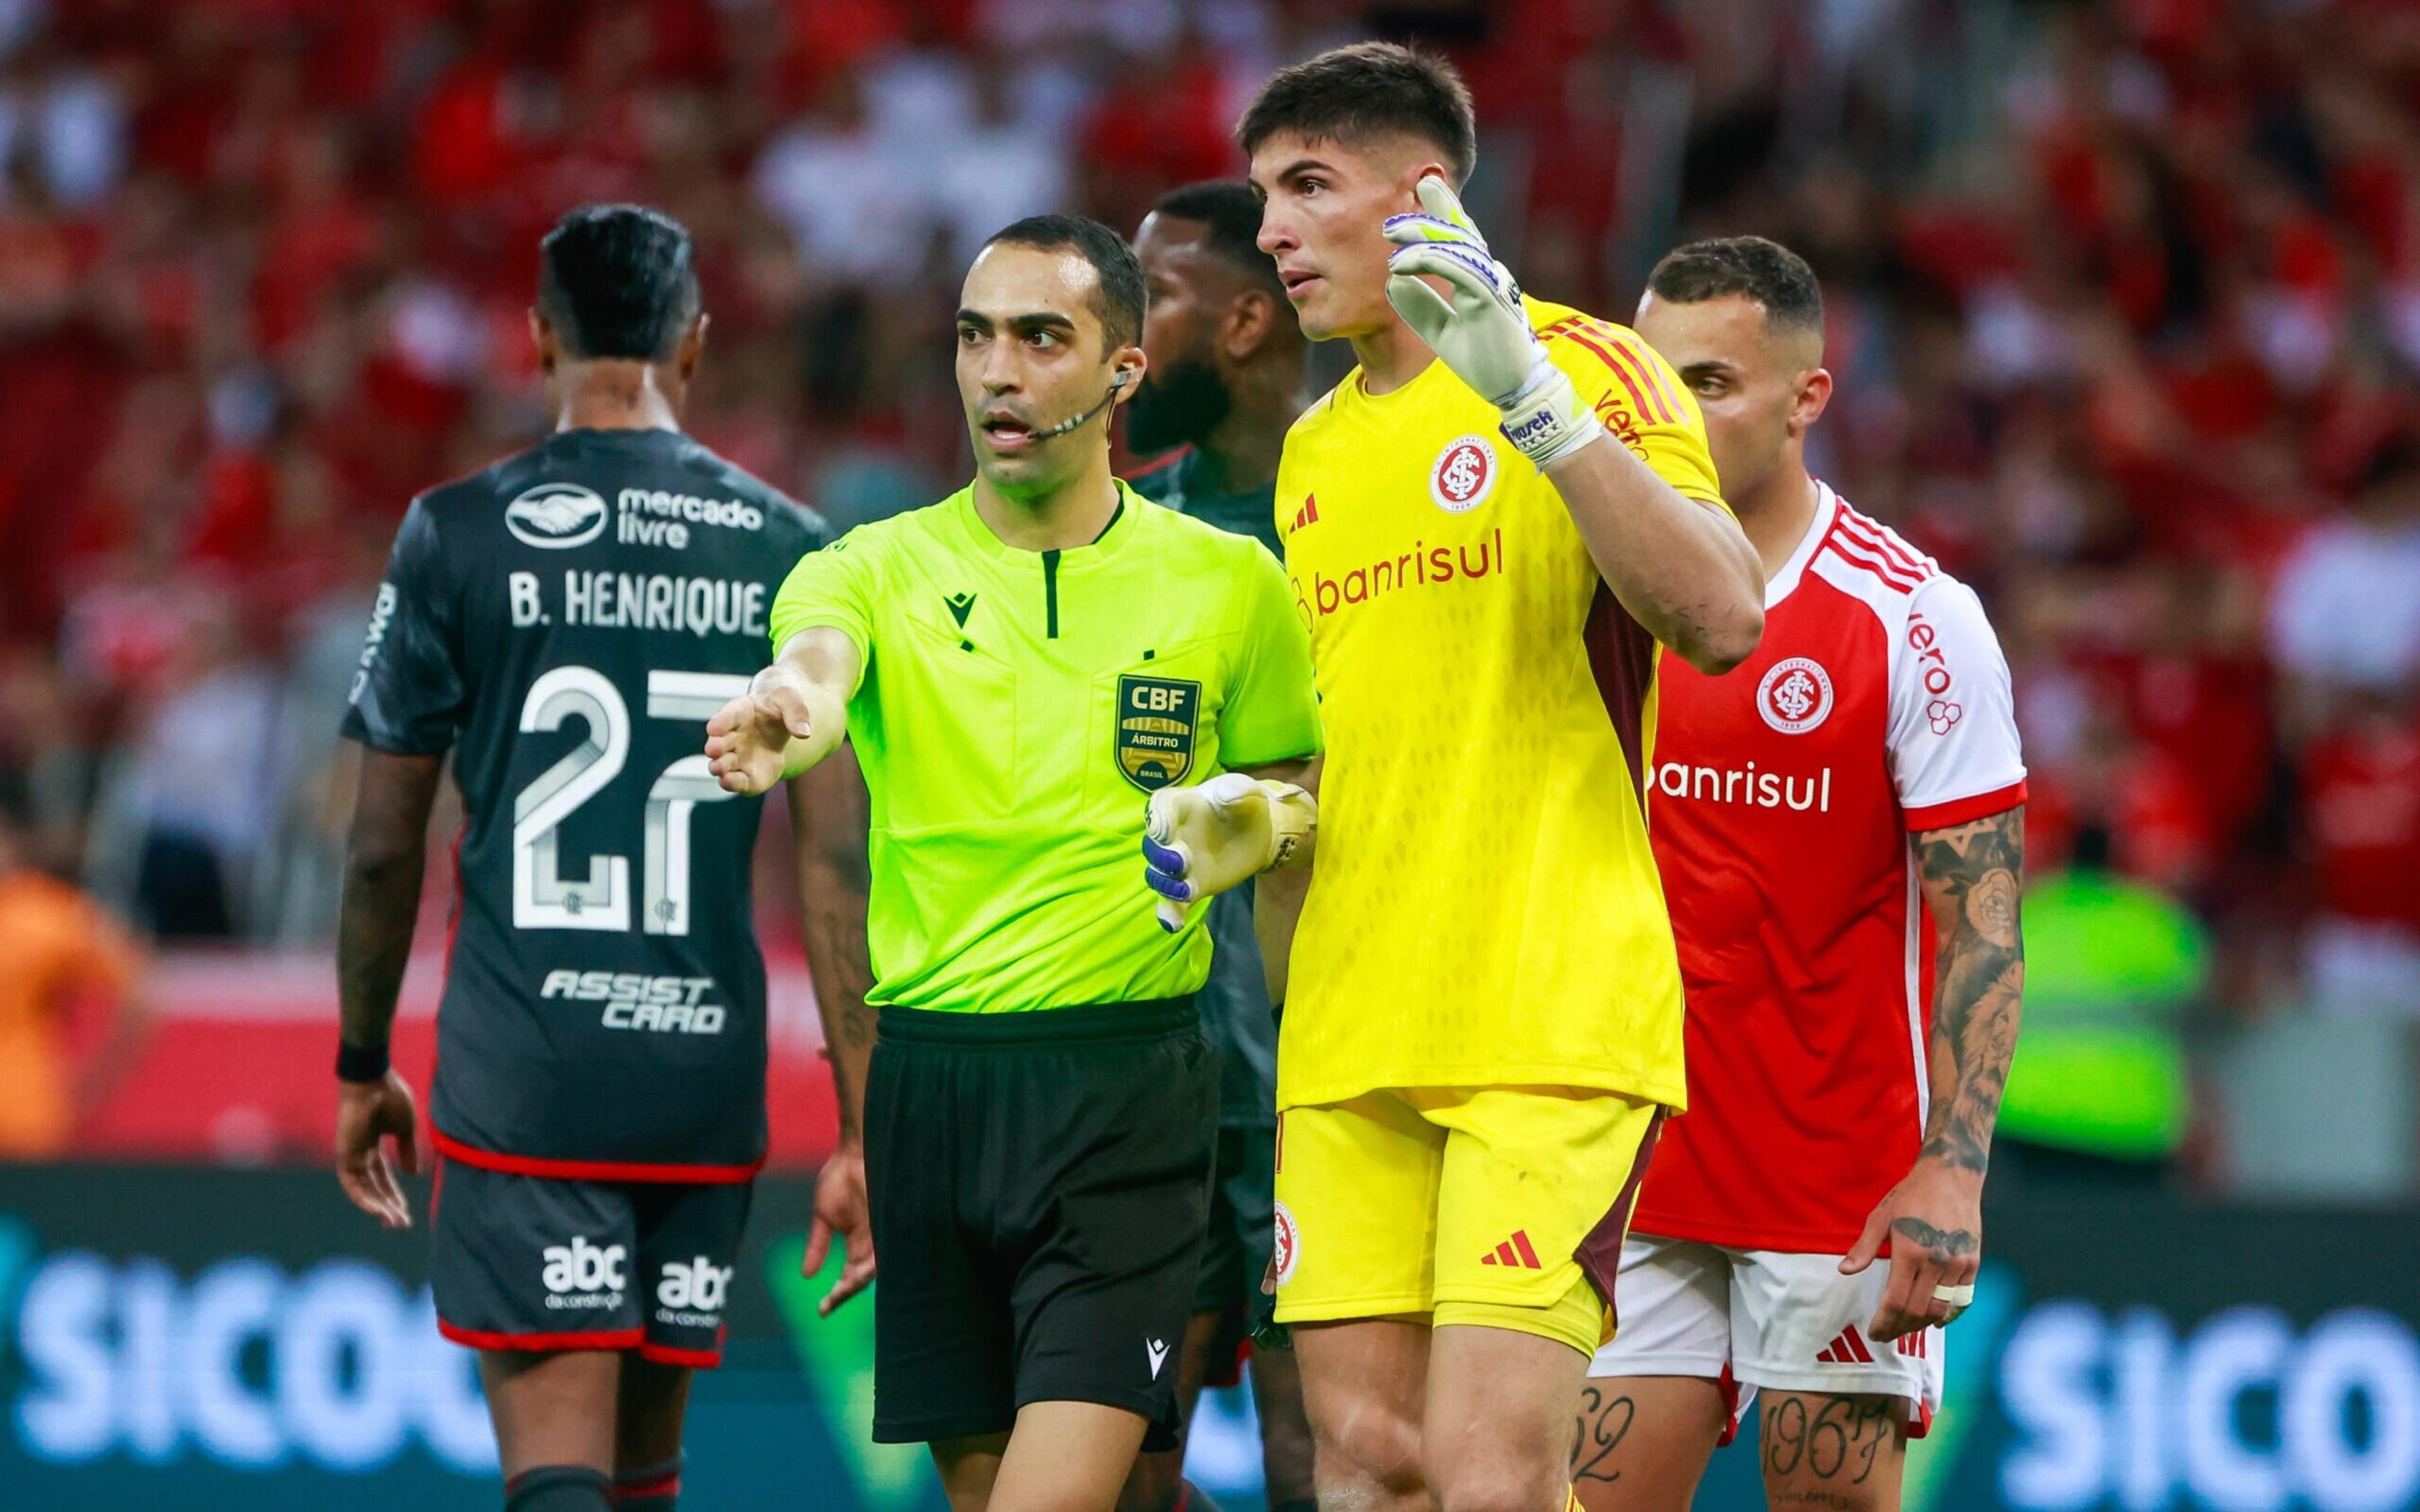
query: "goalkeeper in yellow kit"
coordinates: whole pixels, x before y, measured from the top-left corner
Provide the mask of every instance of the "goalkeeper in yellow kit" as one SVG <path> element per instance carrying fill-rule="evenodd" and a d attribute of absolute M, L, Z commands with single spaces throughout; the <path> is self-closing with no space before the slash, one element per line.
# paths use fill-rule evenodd
<path fill-rule="evenodd" d="M 1447 64 L 1396 46 L 1359 43 L 1285 69 L 1263 89 L 1238 128 L 1265 211 L 1260 236 L 1311 338 L 1348 338 L 1360 364 L 1288 433 L 1276 505 L 1297 609 L 1309 626 L 1328 747 L 1310 794 L 1233 776 L 1154 795 L 1144 849 L 1164 920 L 1261 869 L 1264 946 L 1283 1013 L 1279 1063 L 1277 1318 L 1292 1326 L 1315 1438 L 1320 1504 L 1381 1512 L 1555 1512 L 1568 1501 L 1569 1425 L 1590 1355 L 1611 1330 L 1611 1285 L 1632 1198 L 1663 1113 L 1683 1103 L 1681 980 L 1644 820 L 1660 647 L 1718 672 L 1750 654 L 1762 629 L 1759 559 L 1723 504 L 1697 405 L 1668 364 L 1627 330 L 1522 295 L 1455 197 L 1475 155 L 1469 96 Z M 1290 956 L 1283 945 L 1289 897 L 1300 910 Z"/>

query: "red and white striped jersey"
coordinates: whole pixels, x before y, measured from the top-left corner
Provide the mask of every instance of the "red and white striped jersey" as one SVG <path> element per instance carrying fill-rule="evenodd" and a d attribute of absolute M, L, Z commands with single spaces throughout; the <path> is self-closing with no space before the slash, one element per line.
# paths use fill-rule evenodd
<path fill-rule="evenodd" d="M 1822 486 L 1809 532 L 1767 589 L 1764 638 L 1751 660 L 1717 678 L 1665 658 L 1649 825 L 1676 933 L 1685 989 L 1688 1113 L 1668 1124 L 1649 1172 L 1635 1226 L 1641 1233 L 1754 1249 L 1841 1254 L 1854 1244 L 1870 1210 L 1914 1162 L 1928 1109 L 1927 1059 L 1934 936 L 1919 889 L 1911 834 L 1966 823 L 2022 804 L 2026 788 L 2006 662 L 1976 594 L 1899 537 Z"/>

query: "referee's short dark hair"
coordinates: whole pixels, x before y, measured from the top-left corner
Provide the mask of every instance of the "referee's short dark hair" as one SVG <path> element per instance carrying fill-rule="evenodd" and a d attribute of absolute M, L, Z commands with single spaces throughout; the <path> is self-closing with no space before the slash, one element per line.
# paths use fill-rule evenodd
<path fill-rule="evenodd" d="M 1290 131 L 1311 142 L 1336 141 L 1349 146 L 1385 135 L 1409 135 L 1435 146 L 1457 186 L 1467 179 L 1477 157 L 1475 113 L 1468 89 L 1450 63 L 1433 54 L 1394 43 L 1367 41 L 1336 48 L 1280 70 L 1262 89 L 1237 124 L 1236 138 L 1249 158 L 1273 135 Z"/>
<path fill-rule="evenodd" d="M 1201 224 L 1206 230 L 1201 245 L 1278 298 L 1284 298 L 1284 287 L 1276 271 L 1275 260 L 1256 245 L 1263 214 L 1261 203 L 1243 179 L 1216 179 L 1187 184 L 1168 192 L 1155 205 L 1155 214 Z"/>
<path fill-rule="evenodd" d="M 659 362 L 670 359 L 702 306 L 691 239 L 685 226 L 660 211 L 628 203 L 581 206 L 566 214 L 542 240 L 537 308 L 571 357 L 585 359 L 616 359 Z"/>
<path fill-rule="evenodd" d="M 1823 304 L 1819 283 L 1810 266 L 1797 254 L 1778 243 L 1756 235 L 1692 241 L 1668 254 L 1653 269 L 1647 285 L 1656 298 L 1674 303 L 1696 303 L 1734 295 L 1759 302 L 1772 329 L 1822 332 Z"/>
<path fill-rule="evenodd" d="M 1103 325 L 1106 347 L 1111 349 L 1133 345 L 1140 340 L 1146 301 L 1145 281 L 1138 258 L 1127 241 L 1100 222 L 1080 215 L 1045 214 L 1020 219 L 988 238 L 984 247 L 1005 244 L 1047 250 L 1073 250 L 1096 270 L 1098 286 L 1094 309 Z"/>

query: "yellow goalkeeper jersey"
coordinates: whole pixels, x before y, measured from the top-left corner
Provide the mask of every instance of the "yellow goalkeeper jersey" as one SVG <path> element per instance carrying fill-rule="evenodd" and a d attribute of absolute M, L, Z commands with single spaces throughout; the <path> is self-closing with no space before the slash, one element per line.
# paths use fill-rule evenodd
<path fill-rule="evenodd" d="M 1683 1103 L 1681 985 L 1671 930 L 1645 826 L 1659 647 L 1610 595 L 1555 487 L 1498 434 L 1497 409 L 1436 361 L 1401 390 L 1373 396 L 1357 369 L 1296 421 L 1284 442 L 1276 509 L 1297 611 L 1309 625 L 1326 743 L 1313 879 L 1294 944 L 1278 1067 L 1280 1108 L 1342 1101 L 1379 1088 L 1538 1085 L 1599 1088 L 1677 1107 Z M 1611 433 L 1683 495 L 1721 502 L 1699 407 L 1670 366 L 1630 330 L 1530 299 L 1532 327 Z"/>

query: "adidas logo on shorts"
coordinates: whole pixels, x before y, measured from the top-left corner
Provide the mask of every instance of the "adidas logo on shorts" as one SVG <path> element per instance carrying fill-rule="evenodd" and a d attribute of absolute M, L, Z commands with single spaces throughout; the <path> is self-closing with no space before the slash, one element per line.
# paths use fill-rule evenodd
<path fill-rule="evenodd" d="M 1844 1328 L 1838 1336 L 1817 1356 L 1818 1363 L 1832 1364 L 1874 1364 L 1874 1357 L 1854 1325 Z"/>
<path fill-rule="evenodd" d="M 1482 1257 L 1480 1263 L 1484 1266 L 1502 1266 L 1538 1271 L 1543 1269 L 1543 1265 L 1525 1230 L 1514 1230 L 1511 1237 L 1497 1245 L 1495 1251 Z"/>

